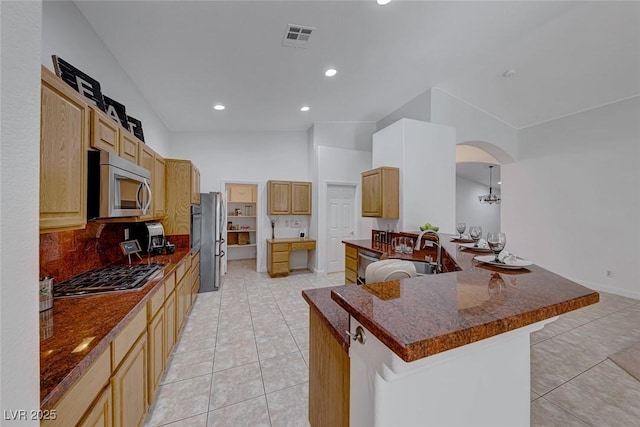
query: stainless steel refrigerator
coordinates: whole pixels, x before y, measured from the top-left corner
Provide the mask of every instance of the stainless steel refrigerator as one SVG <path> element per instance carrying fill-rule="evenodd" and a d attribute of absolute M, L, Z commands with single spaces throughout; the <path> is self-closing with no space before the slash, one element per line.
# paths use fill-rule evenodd
<path fill-rule="evenodd" d="M 201 236 L 200 268 L 201 282 L 199 292 L 208 292 L 218 290 L 222 284 L 222 264 L 225 253 L 222 248 L 224 242 L 223 233 L 226 215 L 222 193 L 218 192 L 202 193 L 201 198 L 202 221 Z"/>

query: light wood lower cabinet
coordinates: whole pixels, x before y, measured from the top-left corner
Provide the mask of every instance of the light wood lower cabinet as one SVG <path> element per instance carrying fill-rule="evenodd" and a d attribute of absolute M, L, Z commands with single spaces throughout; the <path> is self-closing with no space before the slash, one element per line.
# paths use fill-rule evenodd
<path fill-rule="evenodd" d="M 148 406 L 147 392 L 148 394 L 147 367 L 147 334 L 142 334 L 111 379 L 111 383 L 114 408 L 114 427 L 135 427 L 143 425 Z"/>
<path fill-rule="evenodd" d="M 178 332 L 176 326 L 176 292 L 172 291 L 167 298 L 164 305 L 165 321 L 165 336 L 164 349 L 165 361 L 169 359 L 174 346 L 176 342 Z"/>
<path fill-rule="evenodd" d="M 160 309 L 152 320 L 148 327 L 148 348 L 149 352 L 148 369 L 149 373 L 148 396 L 148 404 L 151 405 L 156 389 L 159 384 L 161 378 L 165 367 L 165 361 L 166 357 L 164 340 L 165 342 L 166 328 L 165 323 L 166 319 L 164 309 Z"/>
<path fill-rule="evenodd" d="M 315 311 L 310 308 L 309 341 L 309 420 L 311 427 L 321 427 L 325 426 L 340 427 L 349 427 L 350 372 L 350 361 L 347 352 L 341 347 Z"/>
<path fill-rule="evenodd" d="M 109 427 L 113 426 L 113 417 L 112 413 L 113 409 L 112 392 L 110 384 L 102 393 L 79 425 L 81 427 Z"/>
<path fill-rule="evenodd" d="M 356 247 L 345 244 L 345 284 L 353 283 L 357 283 L 358 267 L 358 250 Z"/>

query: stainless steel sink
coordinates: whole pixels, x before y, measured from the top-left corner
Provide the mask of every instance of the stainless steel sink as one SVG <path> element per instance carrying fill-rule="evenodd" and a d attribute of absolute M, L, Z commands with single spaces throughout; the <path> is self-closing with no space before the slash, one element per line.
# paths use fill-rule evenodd
<path fill-rule="evenodd" d="M 418 275 L 422 275 L 435 274 L 437 273 L 437 264 L 432 262 L 415 260 L 411 260 L 415 267 Z"/>

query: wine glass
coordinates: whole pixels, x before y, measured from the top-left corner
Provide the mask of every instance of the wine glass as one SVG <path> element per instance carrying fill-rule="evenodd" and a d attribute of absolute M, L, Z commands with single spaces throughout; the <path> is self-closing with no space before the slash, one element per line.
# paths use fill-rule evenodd
<path fill-rule="evenodd" d="M 487 238 L 487 242 L 491 250 L 494 252 L 495 256 L 494 262 L 500 262 L 498 257 L 499 253 L 503 250 L 506 244 L 506 237 L 505 233 L 491 232 L 493 233 L 488 233 Z"/>
<path fill-rule="evenodd" d="M 474 248 L 478 248 L 478 242 L 480 239 L 482 235 L 482 227 L 480 226 L 471 226 L 469 230 L 469 233 L 472 240 L 473 238 L 474 244 Z"/>
<path fill-rule="evenodd" d="M 460 223 L 457 223 L 456 229 L 458 232 L 460 236 L 458 237 L 461 239 L 463 238 L 463 234 L 466 229 L 466 223 L 462 222 L 458 222 Z"/>

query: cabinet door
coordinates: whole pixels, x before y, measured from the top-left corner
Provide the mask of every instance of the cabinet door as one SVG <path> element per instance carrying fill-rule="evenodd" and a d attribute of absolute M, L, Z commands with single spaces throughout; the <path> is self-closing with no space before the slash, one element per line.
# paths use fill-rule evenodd
<path fill-rule="evenodd" d="M 114 416 L 114 427 L 120 427 L 140 426 L 143 424 L 147 408 L 147 386 L 148 382 L 147 369 L 147 338 L 146 333 L 143 333 L 131 349 L 128 355 L 123 361 L 121 366 L 111 378 L 111 383 L 113 394 Z"/>
<path fill-rule="evenodd" d="M 80 229 L 86 227 L 86 191 L 87 173 L 86 168 L 90 121 L 89 107 L 59 79 L 48 70 L 43 70 L 41 94 L 40 182 L 40 230 L 48 232 L 53 230 L 70 229 Z"/>
<path fill-rule="evenodd" d="M 311 182 L 291 182 L 291 214 L 296 215 L 311 215 Z"/>
<path fill-rule="evenodd" d="M 102 393 L 98 400 L 86 415 L 83 420 L 79 425 L 79 427 L 110 427 L 113 425 L 112 414 L 112 393 L 111 386 L 108 386 Z"/>
<path fill-rule="evenodd" d="M 362 173 L 362 217 L 379 217 L 382 215 L 381 180 L 382 179 L 380 170 L 375 170 Z"/>
<path fill-rule="evenodd" d="M 96 108 L 91 107 L 92 117 L 92 134 L 90 143 L 91 147 L 100 150 L 109 151 L 119 155 L 120 127 L 113 119 Z"/>
<path fill-rule="evenodd" d="M 165 186 L 165 178 L 166 174 L 165 169 L 165 160 L 156 153 L 154 157 L 154 168 L 152 180 L 152 199 L 154 216 L 159 217 L 166 215 Z"/>
<path fill-rule="evenodd" d="M 286 214 L 291 214 L 291 201 L 290 197 L 291 193 L 291 183 L 282 181 L 268 181 L 268 193 L 269 215 Z"/>
<path fill-rule="evenodd" d="M 255 201 L 255 185 L 250 185 L 234 184 L 229 187 L 229 202 L 240 202 L 238 203 L 246 202 L 250 203 Z"/>
<path fill-rule="evenodd" d="M 161 379 L 165 365 L 165 349 L 164 345 L 165 329 L 165 317 L 164 310 L 161 308 L 148 326 L 148 366 L 149 376 L 148 399 L 148 404 L 151 405 L 155 391 Z"/>
<path fill-rule="evenodd" d="M 191 203 L 200 205 L 200 172 L 192 163 L 191 168 Z"/>
<path fill-rule="evenodd" d="M 165 321 L 165 330 L 164 353 L 165 361 L 169 359 L 175 343 L 176 341 L 176 316 L 175 291 L 170 293 L 170 294 L 165 301 L 164 311 Z"/>
<path fill-rule="evenodd" d="M 138 164 L 138 149 L 139 143 L 137 138 L 125 131 L 120 130 L 119 156 L 126 159 L 135 164 Z"/>
<path fill-rule="evenodd" d="M 150 218 L 154 216 L 155 212 L 155 201 L 156 193 L 155 172 L 155 168 L 154 151 L 148 147 L 143 143 L 138 144 L 138 165 L 150 171 L 151 172 L 152 198 L 152 212 L 148 215 L 141 217 L 144 218 Z"/>

